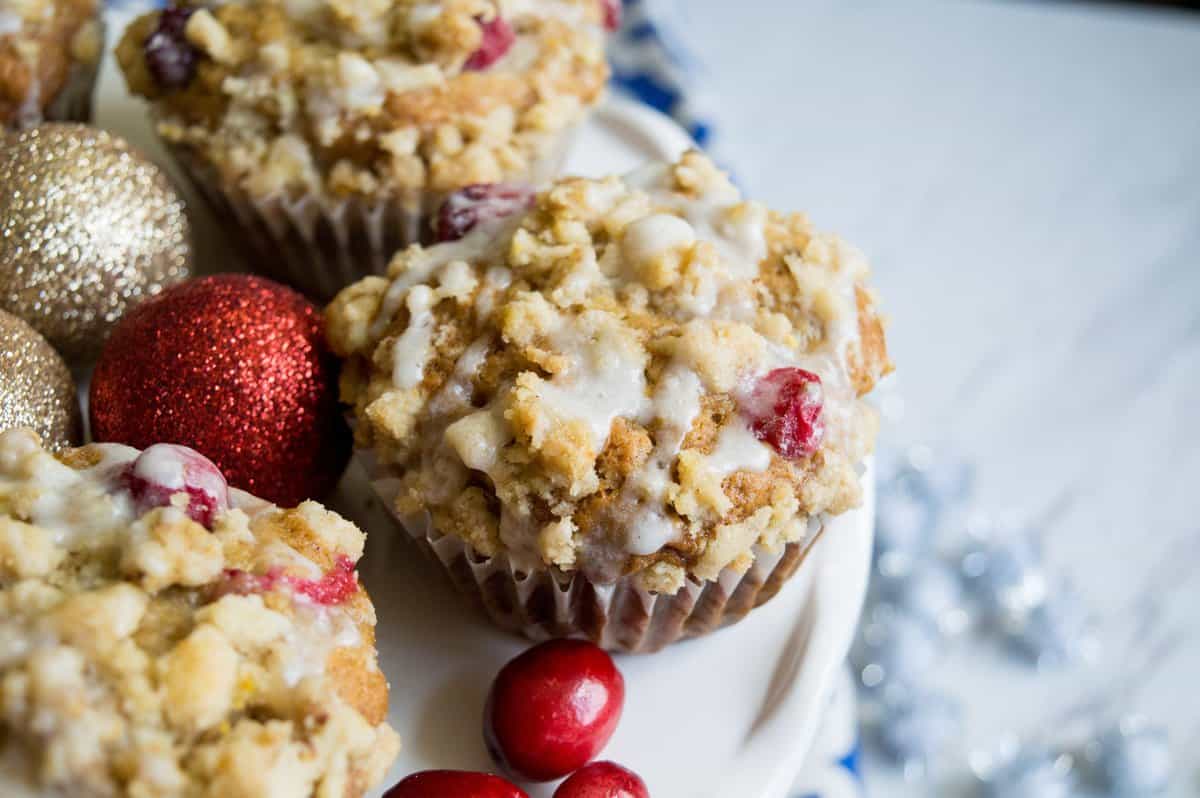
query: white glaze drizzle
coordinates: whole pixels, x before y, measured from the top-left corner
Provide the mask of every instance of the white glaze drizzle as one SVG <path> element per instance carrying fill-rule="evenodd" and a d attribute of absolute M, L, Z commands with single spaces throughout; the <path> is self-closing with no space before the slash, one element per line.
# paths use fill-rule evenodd
<path fill-rule="evenodd" d="M 281 651 L 281 677 L 286 686 L 293 687 L 306 678 L 318 677 L 324 674 L 329 657 L 335 649 L 359 647 L 363 642 L 361 633 L 357 625 L 341 607 L 328 607 L 314 603 L 297 594 L 293 599 L 293 611 L 295 616 L 290 626 Z"/>
<path fill-rule="evenodd" d="M 426 285 L 416 285 L 407 294 L 406 305 L 410 315 L 408 326 L 393 344 L 393 384 L 403 390 L 412 389 L 420 383 L 430 355 L 434 328 L 433 309 L 436 299 L 433 289 Z"/>
<path fill-rule="evenodd" d="M 764 472 L 769 468 L 774 454 L 769 446 L 758 440 L 744 420 L 739 417 L 734 417 L 722 429 L 713 452 L 706 458 L 710 468 L 723 479 L 730 474 L 741 471 L 754 472 Z"/>
<path fill-rule="evenodd" d="M 555 351 L 567 356 L 570 362 L 568 369 L 542 385 L 540 397 L 550 411 L 562 420 L 579 419 L 585 422 L 590 432 L 593 450 L 599 453 L 607 442 L 613 421 L 619 417 L 637 418 L 645 404 L 645 385 L 644 360 L 641 354 L 627 352 L 610 328 L 602 325 L 590 331 L 570 322 L 563 324 L 550 338 Z"/>
<path fill-rule="evenodd" d="M 649 422 L 658 422 L 655 448 L 643 467 L 628 478 L 625 488 L 625 501 L 632 509 L 628 526 L 626 548 L 629 553 L 641 555 L 651 554 L 676 539 L 681 531 L 678 524 L 668 517 L 666 510 L 667 492 L 672 482 L 671 472 L 681 446 L 699 413 L 703 386 L 695 372 L 675 362 L 661 376 L 647 414 Z"/>

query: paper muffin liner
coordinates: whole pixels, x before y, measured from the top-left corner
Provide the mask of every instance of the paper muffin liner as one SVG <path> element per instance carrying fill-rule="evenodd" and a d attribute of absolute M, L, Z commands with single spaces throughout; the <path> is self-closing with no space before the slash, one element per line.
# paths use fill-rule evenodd
<path fill-rule="evenodd" d="M 349 284 L 370 275 L 384 273 L 394 253 L 427 237 L 431 221 L 448 194 L 421 189 L 407 190 L 385 200 L 344 199 L 333 200 L 315 195 L 256 197 L 240 187 L 224 182 L 214 167 L 186 145 L 163 142 L 199 194 L 209 202 L 229 233 L 241 239 L 245 251 L 254 257 L 247 264 L 261 274 L 293 286 L 313 299 L 324 303 Z M 507 177 L 505 182 L 537 186 L 559 176 L 575 134 L 573 130 L 562 132 L 525 173 Z"/>
<path fill-rule="evenodd" d="M 93 114 L 93 98 L 100 65 L 99 59 L 95 64 L 74 64 L 63 87 L 56 96 L 46 107 L 44 113 L 45 121 L 91 123 Z"/>
<path fill-rule="evenodd" d="M 456 535 L 439 533 L 427 514 L 407 518 L 394 511 L 398 480 L 385 476 L 372 480 L 373 489 L 406 534 L 445 571 L 457 589 L 479 606 L 496 626 L 536 641 L 562 637 L 584 637 L 611 651 L 626 653 L 652 653 L 681 640 L 702 636 L 737 622 L 775 596 L 793 575 L 804 583 L 797 588 L 807 591 L 811 583 L 809 572 L 797 572 L 826 526 L 822 523 L 801 542 L 790 543 L 775 551 L 756 546 L 753 565 L 745 572 L 727 566 L 714 581 L 700 583 L 689 579 L 676 595 L 657 594 L 644 589 L 632 576 L 623 577 L 611 584 L 596 584 L 580 572 L 567 573 L 547 566 L 529 574 L 516 567 L 506 554 L 483 557 Z"/>
<path fill-rule="evenodd" d="M 75 62 L 71 66 L 66 79 L 56 95 L 43 105 L 34 98 L 27 100 L 27 105 L 10 124 L 14 127 L 21 128 L 33 127 L 44 122 L 69 122 L 90 123 L 93 115 L 93 97 L 102 58 L 92 63 Z M 100 20 L 100 35 L 103 39 L 105 31 L 104 22 Z"/>

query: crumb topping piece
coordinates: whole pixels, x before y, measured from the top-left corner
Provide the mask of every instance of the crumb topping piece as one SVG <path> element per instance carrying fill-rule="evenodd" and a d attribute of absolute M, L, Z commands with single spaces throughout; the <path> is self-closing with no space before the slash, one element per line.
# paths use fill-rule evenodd
<path fill-rule="evenodd" d="M 520 568 L 551 566 L 604 582 L 633 572 L 652 590 L 674 592 L 688 580 L 714 579 L 726 566 L 749 567 L 758 551 L 805 539 L 828 517 L 856 506 L 860 499 L 859 466 L 873 444 L 875 416 L 860 399 L 891 369 L 863 255 L 839 239 L 816 231 L 802 214 L 783 215 L 746 200 L 705 156 L 692 151 L 673 164 L 654 165 L 624 177 L 561 180 L 537 196 L 530 210 L 484 220 L 460 239 L 426 248 L 414 246 L 396 256 L 386 278 L 369 278 L 343 291 L 327 312 L 331 344 L 347 361 L 341 390 L 360 418 L 359 441 L 402 478 L 397 510 L 404 514 L 430 513 L 439 531 L 460 536 L 484 556 L 505 552 Z"/>
<path fill-rule="evenodd" d="M 217 169 L 224 180 L 257 196 L 390 197 L 408 190 L 452 191 L 466 186 L 521 178 L 601 96 L 608 74 L 603 48 L 604 4 L 599 0 L 349 0 L 233 0 L 214 4 L 187 3 L 147 14 L 127 28 L 116 53 L 132 91 L 154 102 L 161 133 L 168 141 L 183 145 Z"/>
<path fill-rule="evenodd" d="M 387 688 L 374 654 L 374 612 L 353 571 L 363 548 L 363 535 L 351 524 L 312 502 L 287 511 L 228 488 L 211 462 L 185 447 L 157 446 L 142 452 L 108 443 L 51 455 L 27 429 L 0 433 L 0 787 L 22 794 L 131 795 L 160 798 L 218 795 L 234 798 L 360 797 L 381 777 L 398 750 L 398 738 L 385 722 Z"/>

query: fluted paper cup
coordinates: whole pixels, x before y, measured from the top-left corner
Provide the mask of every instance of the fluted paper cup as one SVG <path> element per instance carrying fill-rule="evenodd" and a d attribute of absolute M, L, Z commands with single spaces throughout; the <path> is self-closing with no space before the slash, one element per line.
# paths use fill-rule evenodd
<path fill-rule="evenodd" d="M 197 191 L 210 203 L 226 230 L 242 241 L 251 268 L 271 278 L 289 284 L 319 302 L 329 301 L 340 289 L 367 276 L 384 273 L 393 254 L 411 244 L 427 240 L 432 221 L 447 193 L 409 189 L 385 200 L 368 200 L 353 197 L 337 200 L 312 195 L 256 197 L 238 186 L 223 182 L 215 169 L 186 145 L 163 142 Z M 537 186 L 560 175 L 574 132 L 561 133 L 555 144 L 523 174 L 507 178 L 505 182 Z"/>
<path fill-rule="evenodd" d="M 584 637 L 611 651 L 626 653 L 652 653 L 681 640 L 702 636 L 739 621 L 757 607 L 772 599 L 793 576 L 802 582 L 797 588 L 807 591 L 811 583 L 810 574 L 800 567 L 826 525 L 822 524 L 803 541 L 788 544 L 775 551 L 756 547 L 753 565 L 745 572 L 727 566 L 713 582 L 699 582 L 689 579 L 676 595 L 658 594 L 645 590 L 633 577 L 624 577 L 611 584 L 596 584 L 581 573 L 566 573 L 548 566 L 530 574 L 517 569 L 505 554 L 483 557 L 456 535 L 440 534 L 427 514 L 405 518 L 394 511 L 398 480 L 387 476 L 372 481 L 375 491 L 408 536 L 446 572 L 458 590 L 476 603 L 498 627 L 536 640 L 563 637 Z"/>
<path fill-rule="evenodd" d="M 35 100 L 29 103 L 28 112 L 23 111 L 10 123 L 12 127 L 23 128 L 33 127 L 44 122 L 68 122 L 91 123 L 93 114 L 93 98 L 101 61 L 99 58 L 92 64 L 76 62 L 71 65 L 65 81 L 57 93 L 44 107 Z M 100 20 L 100 36 L 103 41 L 105 27 Z"/>

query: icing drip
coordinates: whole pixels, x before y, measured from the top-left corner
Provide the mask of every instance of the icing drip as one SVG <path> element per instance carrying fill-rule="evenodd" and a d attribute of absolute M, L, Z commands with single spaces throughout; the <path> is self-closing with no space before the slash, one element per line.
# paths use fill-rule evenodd
<path fill-rule="evenodd" d="M 404 332 L 396 339 L 393 349 L 393 383 L 399 388 L 406 390 L 416 387 L 421 381 L 426 363 L 430 355 L 434 325 L 433 308 L 436 300 L 433 289 L 424 285 L 416 285 L 408 292 L 406 305 L 410 314 L 410 321 Z"/>
<path fill-rule="evenodd" d="M 323 676 L 330 654 L 337 648 L 354 648 L 362 645 L 363 639 L 358 627 L 345 611 L 315 603 L 297 602 L 295 606 L 295 620 L 285 638 L 281 653 L 282 664 L 281 675 L 283 682 L 289 687 L 294 687 L 304 679 Z"/>
<path fill-rule="evenodd" d="M 700 410 L 700 401 L 703 391 L 699 377 L 693 371 L 675 363 L 664 374 L 652 399 L 649 418 L 658 424 L 656 445 L 646 464 L 636 473 L 630 476 L 625 487 L 626 501 L 633 509 L 628 527 L 627 548 L 630 553 L 644 555 L 653 553 L 677 538 L 680 531 L 679 525 L 666 514 L 667 491 L 672 483 L 671 471 L 682 444 Z"/>
<path fill-rule="evenodd" d="M 766 471 L 770 466 L 773 454 L 770 448 L 756 438 L 751 430 L 742 419 L 736 418 L 727 423 L 721 432 L 714 450 L 708 457 L 707 461 L 712 470 L 723 479 L 730 474 L 741 471 L 760 472 Z"/>
<path fill-rule="evenodd" d="M 637 418 L 645 401 L 645 354 L 636 348 L 631 348 L 621 329 L 608 320 L 607 314 L 585 314 L 580 321 L 593 322 L 584 324 L 564 323 L 552 337 L 552 343 L 556 351 L 566 356 L 571 361 L 565 372 L 540 386 L 540 397 L 549 410 L 561 420 L 583 420 L 588 428 L 594 453 L 599 453 L 606 444 L 613 421 L 619 417 Z"/>
<path fill-rule="evenodd" d="M 78 471 L 59 462 L 47 453 L 37 454 L 38 466 L 27 479 L 36 496 L 31 507 L 30 522 L 52 532 L 56 545 L 72 550 L 110 545 L 119 541 L 120 536 L 127 534 L 128 526 L 137 516 L 136 508 L 127 491 L 113 489 L 118 477 L 138 455 L 137 450 L 116 444 L 104 444 L 96 447 L 102 458 L 90 468 Z M 0 474 L 0 496 L 16 487 L 17 483 Z M 17 430 L 4 435 L 4 443 L 16 442 Z"/>

